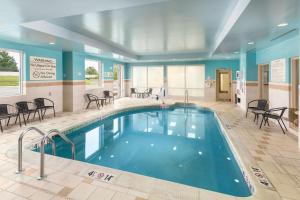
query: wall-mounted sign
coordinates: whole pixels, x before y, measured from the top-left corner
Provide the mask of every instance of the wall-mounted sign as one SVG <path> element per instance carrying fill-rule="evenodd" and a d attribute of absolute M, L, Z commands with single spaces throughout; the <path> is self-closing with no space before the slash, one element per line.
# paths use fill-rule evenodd
<path fill-rule="evenodd" d="M 51 58 L 37 57 L 31 56 L 30 59 L 30 80 L 56 80 L 56 59 Z"/>
<path fill-rule="evenodd" d="M 274 82 L 285 82 L 286 78 L 286 59 L 279 59 L 271 62 L 271 81 Z"/>

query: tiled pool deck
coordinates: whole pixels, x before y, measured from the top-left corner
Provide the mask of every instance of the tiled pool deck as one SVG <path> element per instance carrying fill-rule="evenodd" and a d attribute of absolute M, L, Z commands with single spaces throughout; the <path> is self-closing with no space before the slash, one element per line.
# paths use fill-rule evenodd
<path fill-rule="evenodd" d="M 297 146 L 297 139 L 290 134 L 283 135 L 279 127 L 273 125 L 259 130 L 257 125 L 253 122 L 253 115 L 246 118 L 243 112 L 233 104 L 220 102 L 194 102 L 199 105 L 213 109 L 218 115 L 232 143 L 243 163 L 252 183 L 255 187 L 255 192 L 251 197 L 239 198 L 205 190 L 156 179 L 122 171 L 52 156 L 46 155 L 45 167 L 46 178 L 41 181 L 35 180 L 39 173 L 39 162 L 40 154 L 24 149 L 23 158 L 23 166 L 25 170 L 22 174 L 15 174 L 17 167 L 17 141 L 19 135 L 25 127 L 21 129 L 17 126 L 11 127 L 0 134 L 0 199 L 7 200 L 17 199 L 48 200 L 70 199 L 86 200 L 142 200 L 146 199 L 153 200 L 228 200 L 249 199 L 275 200 L 279 199 L 294 200 L 300 199 L 300 152 Z M 114 105 L 110 105 L 101 110 L 93 109 L 76 113 L 63 113 L 54 118 L 48 118 L 41 123 L 37 121 L 31 123 L 27 126 L 35 126 L 44 131 L 56 128 L 62 131 L 81 123 L 87 122 L 108 114 L 116 110 L 131 107 L 158 104 L 156 100 L 135 99 L 125 98 L 116 101 Z M 263 170 L 274 187 L 269 188 L 261 184 L 251 171 L 251 167 L 257 167 Z M 116 175 L 112 182 L 107 183 L 88 177 L 87 173 L 92 170 Z M 28 145 L 37 140 L 39 136 L 35 134 L 28 134 L 24 139 L 24 146 Z M 167 103 L 174 103 L 168 99 Z"/>

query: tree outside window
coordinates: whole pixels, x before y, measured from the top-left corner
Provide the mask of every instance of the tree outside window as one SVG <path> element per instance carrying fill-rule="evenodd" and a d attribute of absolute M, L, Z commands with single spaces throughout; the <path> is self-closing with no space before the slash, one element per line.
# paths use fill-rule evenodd
<path fill-rule="evenodd" d="M 8 50 L 0 49 L 0 95 L 2 96 L 6 96 L 17 95 L 21 93 L 21 72 L 20 67 L 22 62 L 21 61 L 22 56 L 21 52 L 12 50 Z"/>
<path fill-rule="evenodd" d="M 85 60 L 85 79 L 86 89 L 89 89 L 98 88 L 101 86 L 100 73 L 100 64 L 98 61 L 94 60 Z"/>

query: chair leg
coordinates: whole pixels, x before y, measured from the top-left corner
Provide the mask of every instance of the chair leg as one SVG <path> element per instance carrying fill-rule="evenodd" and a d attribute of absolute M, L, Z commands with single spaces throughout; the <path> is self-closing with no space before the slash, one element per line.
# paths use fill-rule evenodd
<path fill-rule="evenodd" d="M 43 115 L 42 110 L 42 108 L 39 113 L 39 111 L 37 112 L 39 117 L 39 118 L 40 123 L 42 118 L 43 120 L 42 113 Z"/>
<path fill-rule="evenodd" d="M 23 118 L 25 126 L 26 126 L 25 114 L 23 112 Z"/>
<path fill-rule="evenodd" d="M 283 120 L 282 121 L 282 117 L 281 119 L 282 123 L 287 131 L 288 131 L 288 130 Z"/>
<path fill-rule="evenodd" d="M 100 109 L 99 101 L 96 101 L 97 108 Z"/>
<path fill-rule="evenodd" d="M 2 133 L 3 131 L 3 129 L 1 119 L 0 121 L 0 127 Z"/>
<path fill-rule="evenodd" d="M 87 109 L 88 109 L 91 102 L 90 100 L 86 108 Z"/>
<path fill-rule="evenodd" d="M 260 130 L 264 121 L 265 117 L 263 117 L 261 123 L 260 124 L 260 128 L 259 126 Z"/>
<path fill-rule="evenodd" d="M 53 109 L 54 117 L 56 117 L 56 112 L 54 106 Z"/>
<path fill-rule="evenodd" d="M 247 107 L 246 113 L 246 117 L 247 119 L 248 109 Z"/>
<path fill-rule="evenodd" d="M 6 125 L 8 126 L 10 121 L 11 117 L 9 117 Z"/>
<path fill-rule="evenodd" d="M 280 127 L 284 134 L 285 134 L 285 132 L 280 122 L 280 120 L 277 120 L 280 126 Z"/>
<path fill-rule="evenodd" d="M 254 123 L 256 121 L 257 115 L 256 113 L 254 117 Z"/>
<path fill-rule="evenodd" d="M 46 109 L 47 111 L 46 107 L 43 114 L 42 112 L 42 118 L 43 120 L 46 113 Z"/>
<path fill-rule="evenodd" d="M 16 116 L 15 123 L 16 125 L 18 118 Z M 18 115 L 20 115 L 19 113 Z"/>
<path fill-rule="evenodd" d="M 31 114 L 29 111 L 28 115 L 27 120 L 28 121 Z"/>
<path fill-rule="evenodd" d="M 34 120 L 37 110 L 37 108 L 34 113 L 33 118 Z"/>
<path fill-rule="evenodd" d="M 17 115 L 16 120 L 19 119 L 19 123 L 20 127 L 22 126 L 20 114 L 18 114 L 18 117 Z"/>

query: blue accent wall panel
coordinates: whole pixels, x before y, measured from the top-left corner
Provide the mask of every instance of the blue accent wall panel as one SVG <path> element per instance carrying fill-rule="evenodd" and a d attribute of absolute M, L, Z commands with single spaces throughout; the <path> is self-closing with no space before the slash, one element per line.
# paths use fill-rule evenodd
<path fill-rule="evenodd" d="M 291 58 L 298 56 L 299 56 L 300 46 L 300 37 L 296 35 L 296 37 L 291 38 L 284 41 L 281 41 L 267 48 L 262 49 L 257 51 L 256 56 L 257 60 L 256 63 L 259 64 L 271 64 L 271 61 L 284 58 L 285 60 L 286 58 L 286 72 L 285 83 L 289 83 L 290 82 Z M 272 83 L 271 74 L 271 69 L 270 72 L 270 80 Z"/>

